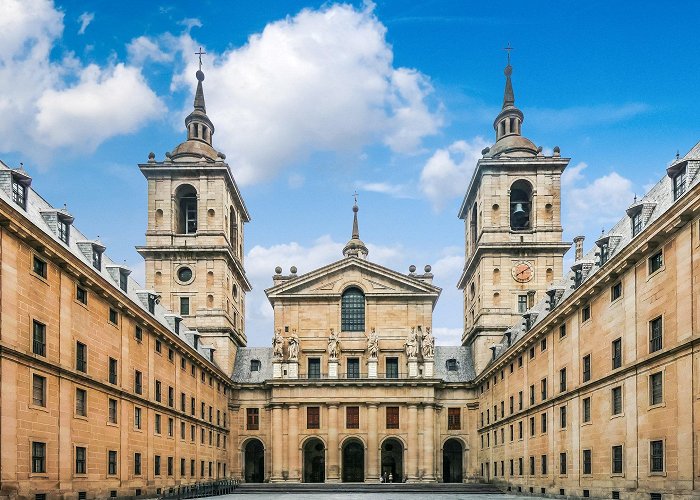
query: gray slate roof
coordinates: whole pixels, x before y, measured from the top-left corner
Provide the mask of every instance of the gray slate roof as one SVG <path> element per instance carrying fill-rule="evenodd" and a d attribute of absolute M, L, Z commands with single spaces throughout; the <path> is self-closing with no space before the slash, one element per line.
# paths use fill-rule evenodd
<path fill-rule="evenodd" d="M 271 379 L 273 374 L 272 369 L 272 347 L 242 347 L 237 350 L 232 377 L 233 382 L 245 384 L 248 383 L 261 383 L 268 379 Z M 251 371 L 251 360 L 258 359 L 261 362 L 260 371 Z"/>
<path fill-rule="evenodd" d="M 675 202 L 673 192 L 673 180 L 665 173 L 662 178 L 641 198 L 631 205 L 630 208 L 637 208 L 643 212 L 643 223 L 641 232 L 665 213 Z M 611 230 L 599 236 L 598 240 L 605 237 L 610 237 L 610 246 L 608 260 L 618 254 L 633 240 L 630 215 L 624 215 Z M 700 182 L 700 141 L 685 156 L 674 161 L 671 166 L 687 161 L 686 189 L 680 200 L 696 185 Z M 582 283 L 590 279 L 601 269 L 599 256 L 600 248 L 595 244 L 581 259 L 574 263 L 574 267 L 578 264 L 589 268 L 584 274 Z M 574 280 L 575 273 L 572 268 L 563 279 L 552 285 L 563 289 L 563 293 L 556 301 L 557 305 L 575 291 Z M 543 320 L 550 312 L 548 298 L 546 297 L 531 308 L 527 313 L 538 315 L 530 325 L 534 326 Z M 521 320 L 506 331 L 511 334 L 510 346 L 516 345 L 526 332 L 526 321 L 524 315 Z M 505 334 L 501 343 L 496 346 L 495 355 L 496 359 L 505 353 L 509 348 Z"/>
<path fill-rule="evenodd" d="M 471 347 L 463 346 L 435 346 L 434 371 L 435 377 L 443 380 L 446 382 L 467 382 L 475 379 L 475 371 L 472 359 Z M 456 359 L 457 363 L 457 371 L 447 371 L 447 359 Z"/>

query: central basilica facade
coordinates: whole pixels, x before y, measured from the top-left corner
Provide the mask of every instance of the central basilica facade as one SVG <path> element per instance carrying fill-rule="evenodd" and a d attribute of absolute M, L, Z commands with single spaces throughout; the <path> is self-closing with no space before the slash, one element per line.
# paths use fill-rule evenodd
<path fill-rule="evenodd" d="M 206 112 L 202 70 L 198 71 L 194 108 L 185 121 L 187 139 L 158 161 L 153 153 L 139 167 L 148 184 L 148 221 L 145 244 L 136 248 L 145 260 L 146 284 L 133 282 L 128 267 L 109 260 L 104 244 L 79 232 L 69 211 L 52 207 L 31 188 L 32 179 L 23 169 L 0 165 L 0 436 L 0 499 L 135 497 L 160 494 L 172 487 L 233 477 L 245 482 L 491 482 L 508 491 L 578 497 L 623 498 L 692 498 L 700 493 L 700 379 L 700 143 L 666 167 L 662 178 L 585 251 L 582 237 L 574 238 L 573 265 L 565 270 L 563 256 L 573 245 L 562 240 L 561 177 L 569 162 L 556 146 L 549 155 L 522 134 L 524 113 L 516 107 L 509 63 L 501 112 L 494 118 L 495 143 L 482 151 L 457 216 L 464 220 L 465 262 L 461 276 L 439 276 L 463 290 L 463 334 L 460 346 L 437 346 L 431 316 L 441 293 L 429 266 L 404 273 L 376 264 L 360 237 L 359 208 L 355 202 L 350 238 L 338 260 L 304 274 L 276 268 L 266 293 L 275 317 L 270 347 L 247 347 L 245 296 L 251 289 L 244 264 L 244 226 L 251 218 L 224 154 L 213 147 L 214 126 Z"/>

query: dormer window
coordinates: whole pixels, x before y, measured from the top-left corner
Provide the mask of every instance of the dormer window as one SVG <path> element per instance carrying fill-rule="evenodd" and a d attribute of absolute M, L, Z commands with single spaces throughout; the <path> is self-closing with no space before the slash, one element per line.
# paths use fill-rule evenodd
<path fill-rule="evenodd" d="M 686 168 L 684 165 L 672 178 L 673 186 L 673 190 L 674 200 L 676 200 L 685 193 L 686 189 Z"/>
<path fill-rule="evenodd" d="M 632 237 L 634 237 L 641 232 L 642 228 L 642 214 L 641 209 L 631 216 Z"/>
<path fill-rule="evenodd" d="M 609 246 L 608 242 L 602 242 L 600 245 L 600 257 L 599 255 L 600 261 L 600 265 L 602 266 L 608 260 L 609 256 Z"/>
<path fill-rule="evenodd" d="M 97 250 L 93 246 L 93 250 L 92 263 L 93 267 L 98 270 L 101 270 L 102 260 L 102 252 Z"/>
<path fill-rule="evenodd" d="M 574 287 L 577 288 L 582 284 L 583 278 L 583 274 L 582 269 L 579 268 L 574 270 Z"/>
<path fill-rule="evenodd" d="M 458 367 L 457 362 L 457 360 L 453 358 L 446 360 L 446 367 L 447 371 L 457 371 Z"/>
<path fill-rule="evenodd" d="M 69 245 L 70 227 L 70 222 L 67 218 L 63 217 L 59 214 L 57 218 L 57 231 L 59 239 L 65 243 Z"/>
<path fill-rule="evenodd" d="M 19 180 L 16 176 L 12 176 L 12 201 L 23 209 L 26 210 L 27 187 L 19 182 Z"/>
<path fill-rule="evenodd" d="M 260 371 L 261 365 L 261 364 L 260 360 L 256 359 L 252 359 L 250 362 L 250 370 L 251 372 L 255 372 Z"/>
<path fill-rule="evenodd" d="M 120 269 L 119 274 L 119 287 L 125 292 L 127 292 L 128 280 L 129 271 L 128 270 Z"/>
<path fill-rule="evenodd" d="M 148 309 L 151 314 L 155 314 L 155 305 L 156 305 L 158 301 L 158 297 L 156 294 L 150 293 L 149 293 L 147 297 Z"/>

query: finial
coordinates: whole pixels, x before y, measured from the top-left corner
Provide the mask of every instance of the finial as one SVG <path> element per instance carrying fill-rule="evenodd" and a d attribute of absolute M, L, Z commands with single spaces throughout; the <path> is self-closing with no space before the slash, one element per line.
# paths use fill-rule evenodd
<path fill-rule="evenodd" d="M 509 42 L 507 47 L 503 49 L 507 51 L 507 65 L 504 71 L 506 78 L 506 84 L 504 94 L 503 109 L 514 106 L 514 94 L 512 86 L 511 78 L 512 72 L 512 67 L 510 63 L 510 51 L 513 50 Z"/>
<path fill-rule="evenodd" d="M 509 41 L 507 48 L 506 46 L 504 49 L 507 53 L 507 67 L 510 67 L 510 53 L 513 49 Z"/>
<path fill-rule="evenodd" d="M 676 160 L 678 160 L 680 157 L 679 150 L 677 150 L 676 156 Z"/>
<path fill-rule="evenodd" d="M 207 53 L 203 51 L 201 45 L 198 52 L 194 52 L 196 53 L 194 54 L 199 56 L 199 72 L 201 72 L 202 68 L 202 58 L 201 56 L 206 54 Z"/>
<path fill-rule="evenodd" d="M 637 201 L 637 197 L 635 192 L 634 196 L 633 203 L 636 203 Z"/>

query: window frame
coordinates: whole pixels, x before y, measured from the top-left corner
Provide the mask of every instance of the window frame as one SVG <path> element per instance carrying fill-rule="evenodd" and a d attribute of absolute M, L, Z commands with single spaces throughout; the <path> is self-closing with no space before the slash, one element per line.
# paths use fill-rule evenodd
<path fill-rule="evenodd" d="M 359 406 L 347 406 L 346 409 L 346 426 L 345 424 L 346 429 L 360 429 L 360 410 Z"/>
<path fill-rule="evenodd" d="M 386 429 L 400 429 L 400 406 L 387 406 L 385 410 L 385 419 Z"/>
<path fill-rule="evenodd" d="M 46 474 L 46 468 L 47 454 L 46 452 L 47 446 L 46 442 L 36 441 L 31 441 L 31 474 Z"/>
<path fill-rule="evenodd" d="M 320 429 L 320 419 L 321 421 L 320 412 L 320 406 L 308 406 L 306 409 L 306 429 Z"/>
<path fill-rule="evenodd" d="M 461 407 L 448 407 L 447 418 L 447 430 L 461 430 Z"/>
<path fill-rule="evenodd" d="M 623 389 L 621 385 L 611 388 L 611 417 L 620 416 L 624 414 L 624 398 Z"/>
<path fill-rule="evenodd" d="M 365 332 L 366 310 L 366 297 L 364 291 L 357 286 L 350 286 L 344 290 L 341 296 L 341 332 Z"/>
<path fill-rule="evenodd" d="M 663 378 L 663 371 L 659 371 L 649 375 L 648 379 L 649 381 L 649 406 L 656 406 L 663 405 L 664 401 Z M 658 378 L 658 394 L 655 394 L 655 389 L 654 382 Z M 658 395 L 658 401 L 656 400 Z"/>
<path fill-rule="evenodd" d="M 663 316 L 659 316 L 649 321 L 649 353 L 657 352 L 663 349 Z"/>

